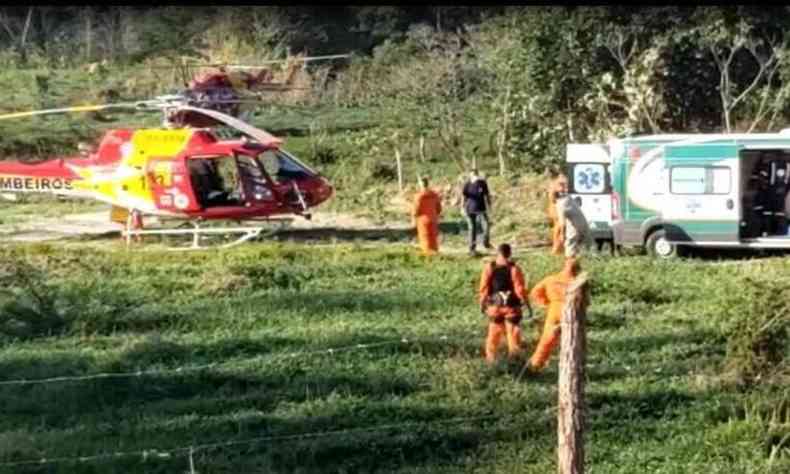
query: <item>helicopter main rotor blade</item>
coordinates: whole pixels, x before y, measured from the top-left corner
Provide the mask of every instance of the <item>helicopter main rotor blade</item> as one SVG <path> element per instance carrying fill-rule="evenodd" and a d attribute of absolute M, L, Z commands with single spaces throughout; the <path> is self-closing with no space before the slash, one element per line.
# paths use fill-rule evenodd
<path fill-rule="evenodd" d="M 248 124 L 241 120 L 217 111 L 189 106 L 178 107 L 178 111 L 189 111 L 204 115 L 213 119 L 221 123 L 237 130 L 263 144 L 281 144 L 282 140 L 272 135 L 265 131 Z"/>
<path fill-rule="evenodd" d="M 116 108 L 133 108 L 137 105 L 134 103 L 121 103 L 119 104 L 107 104 L 95 105 L 77 106 L 62 108 L 10 113 L 4 114 L 0 114 L 0 120 L 46 115 L 67 113 L 86 112 L 92 112 Z"/>

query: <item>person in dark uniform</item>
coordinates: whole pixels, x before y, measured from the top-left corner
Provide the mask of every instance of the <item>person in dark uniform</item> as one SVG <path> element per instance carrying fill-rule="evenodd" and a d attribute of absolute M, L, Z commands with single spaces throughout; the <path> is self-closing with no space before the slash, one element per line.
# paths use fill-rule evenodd
<path fill-rule="evenodd" d="M 755 195 L 752 210 L 753 219 L 756 223 L 757 237 L 768 236 L 771 232 L 771 226 L 773 214 L 771 202 L 771 197 L 768 181 L 763 179 L 759 179 L 757 187 L 757 191 Z"/>
<path fill-rule="evenodd" d="M 758 237 L 767 236 L 770 231 L 770 224 L 772 219 L 771 200 L 769 183 L 770 177 L 770 165 L 761 158 L 756 164 L 750 177 L 749 184 L 749 188 L 755 189 L 755 192 L 750 211 L 751 218 L 750 235 L 754 237 Z"/>
<path fill-rule="evenodd" d="M 488 215 L 492 202 L 488 186 L 486 181 L 483 177 L 479 176 L 477 169 L 473 169 L 470 174 L 470 178 L 464 185 L 462 191 L 464 206 L 464 212 L 466 216 L 469 227 L 469 253 L 473 256 L 477 255 L 476 250 L 476 246 L 478 238 L 478 234 L 482 235 L 484 247 L 488 249 L 492 248 L 490 241 L 490 223 Z"/>
<path fill-rule="evenodd" d="M 788 226 L 785 205 L 785 199 L 788 192 L 788 175 L 785 162 L 777 161 L 773 169 L 773 184 L 771 188 L 772 229 L 772 235 L 787 235 Z"/>

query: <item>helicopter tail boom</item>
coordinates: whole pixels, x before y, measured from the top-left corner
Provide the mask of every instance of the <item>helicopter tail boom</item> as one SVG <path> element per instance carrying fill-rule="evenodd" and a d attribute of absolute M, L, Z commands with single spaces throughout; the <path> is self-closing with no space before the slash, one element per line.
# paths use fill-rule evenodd
<path fill-rule="evenodd" d="M 32 193 L 73 194 L 77 192 L 72 185 L 81 178 L 67 166 L 65 160 L 59 159 L 36 164 L 30 164 L 14 161 L 0 161 L 0 193 Z"/>

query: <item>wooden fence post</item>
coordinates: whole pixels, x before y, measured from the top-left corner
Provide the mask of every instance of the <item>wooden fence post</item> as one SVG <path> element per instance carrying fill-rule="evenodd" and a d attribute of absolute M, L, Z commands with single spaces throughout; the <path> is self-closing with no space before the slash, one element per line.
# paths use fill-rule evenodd
<path fill-rule="evenodd" d="M 586 309 L 589 303 L 588 273 L 582 273 L 566 288 L 566 301 L 561 320 L 561 331 L 558 392 L 558 474 L 584 474 L 585 455 L 584 448 L 585 402 L 584 386 L 586 355 Z"/>

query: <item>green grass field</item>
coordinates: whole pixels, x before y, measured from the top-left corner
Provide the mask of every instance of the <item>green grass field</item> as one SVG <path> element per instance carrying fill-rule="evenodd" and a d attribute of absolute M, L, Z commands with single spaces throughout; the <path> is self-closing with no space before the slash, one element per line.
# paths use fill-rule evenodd
<path fill-rule="evenodd" d="M 196 253 L 124 252 L 114 243 L 100 247 L 93 244 L 26 245 L 1 248 L 3 288 L 0 310 L 0 381 L 109 373 L 165 370 L 137 376 L 0 386 L 0 473 L 189 472 L 189 446 L 194 446 L 194 470 L 201 473 L 278 472 L 322 473 L 359 472 L 552 472 L 555 468 L 557 354 L 544 375 L 517 381 L 518 367 L 486 367 L 480 354 L 486 326 L 473 299 L 481 262 L 465 257 L 444 256 L 429 262 L 402 247 L 365 248 L 350 243 L 325 246 L 289 243 L 255 243 L 232 250 Z M 787 273 L 786 261 L 769 258 L 724 265 L 705 259 L 657 262 L 644 257 L 592 258 L 585 264 L 594 281 L 588 331 L 588 473 L 789 472 L 785 445 L 790 432 L 787 393 L 781 388 L 743 388 L 725 371 L 732 318 L 724 306 L 744 275 L 762 276 Z M 543 250 L 518 256 L 532 284 L 559 265 Z M 538 321 L 526 325 L 528 349 L 534 349 Z M 28 465 L 6 464 L 43 458 L 68 460 Z M 168 452 L 171 456 L 142 455 L 142 450 Z M 78 462 L 75 458 L 106 454 L 110 456 Z M 194 370 L 172 371 L 208 364 L 217 365 Z"/>

